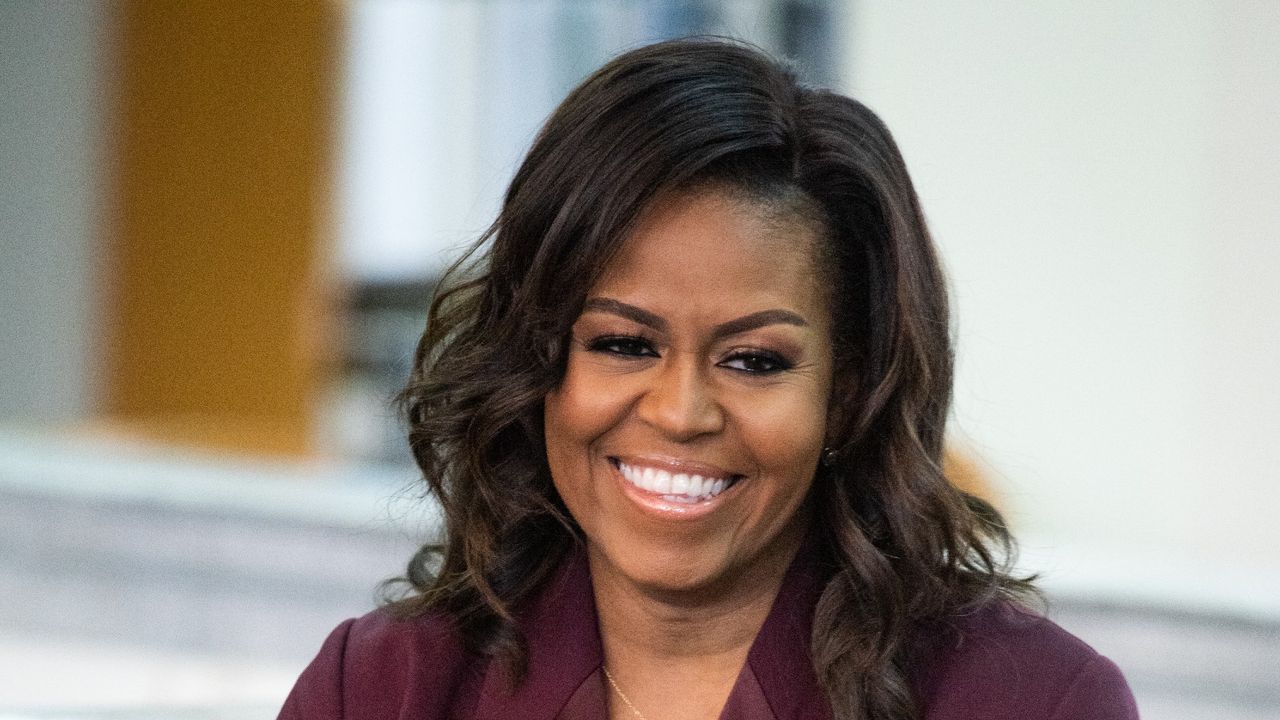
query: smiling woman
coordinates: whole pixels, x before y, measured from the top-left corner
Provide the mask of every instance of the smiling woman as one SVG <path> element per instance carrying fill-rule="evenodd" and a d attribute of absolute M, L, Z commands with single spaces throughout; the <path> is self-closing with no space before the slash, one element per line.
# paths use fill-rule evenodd
<path fill-rule="evenodd" d="M 443 543 L 426 545 L 408 565 L 409 594 L 381 611 L 340 625 L 299 680 L 282 718 L 554 718 L 952 720 L 963 718 L 1130 719 L 1137 713 L 1116 666 L 1020 603 L 1035 594 L 1029 582 L 1009 575 L 1011 541 L 998 512 L 948 483 L 940 469 L 952 365 L 944 281 L 901 157 L 878 117 L 852 99 L 799 86 L 784 67 L 751 49 L 722 41 L 675 41 L 621 55 L 576 89 L 549 120 L 514 178 L 495 226 L 452 271 L 435 300 L 405 399 L 413 452 L 446 517 Z"/>
<path fill-rule="evenodd" d="M 592 289 L 573 330 L 564 379 L 544 403 L 547 456 L 555 488 L 586 536 L 595 586 L 616 587 L 602 576 L 674 593 L 715 587 L 734 603 L 756 593 L 760 625 L 803 534 L 805 517 L 797 511 L 808 494 L 824 438 L 832 365 L 829 303 L 814 268 L 818 229 L 797 226 L 792 238 L 780 239 L 753 207 L 722 190 L 709 189 L 660 201 L 650 208 Z"/>

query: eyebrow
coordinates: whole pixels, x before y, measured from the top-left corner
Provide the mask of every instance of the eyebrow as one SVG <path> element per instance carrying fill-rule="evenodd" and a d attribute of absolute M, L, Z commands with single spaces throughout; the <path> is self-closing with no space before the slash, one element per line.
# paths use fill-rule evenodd
<path fill-rule="evenodd" d="M 808 323 L 803 317 L 794 312 L 783 309 L 770 309 L 760 311 L 716 325 L 712 330 L 713 337 L 728 337 L 773 324 L 784 324 L 807 328 Z M 610 298 L 589 298 L 584 305 L 584 311 L 596 311 L 617 315 L 646 326 L 660 332 L 666 332 L 669 328 L 668 323 L 658 315 L 633 305 Z"/>

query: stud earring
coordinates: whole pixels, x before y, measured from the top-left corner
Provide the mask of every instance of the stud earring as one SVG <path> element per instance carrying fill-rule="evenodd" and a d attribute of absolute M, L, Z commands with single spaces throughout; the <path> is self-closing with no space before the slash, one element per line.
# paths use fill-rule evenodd
<path fill-rule="evenodd" d="M 830 467 L 834 465 L 837 458 L 837 452 L 829 447 L 824 447 L 821 452 L 820 457 L 820 464 L 824 467 Z"/>

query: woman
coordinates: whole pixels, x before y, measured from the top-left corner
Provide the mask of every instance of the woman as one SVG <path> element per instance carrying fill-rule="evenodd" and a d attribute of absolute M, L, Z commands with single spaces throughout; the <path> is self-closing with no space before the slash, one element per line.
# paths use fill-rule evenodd
<path fill-rule="evenodd" d="M 901 157 L 884 125 L 864 106 L 831 92 L 801 88 L 787 71 L 752 49 L 720 41 L 674 41 L 627 52 L 584 81 L 551 116 L 516 175 L 478 261 L 454 266 L 433 305 L 406 399 L 413 452 L 446 518 L 444 543 L 424 548 L 409 565 L 410 597 L 338 628 L 294 688 L 282 718 L 837 718 L 841 720 L 999 718 L 1134 718 L 1133 699 L 1114 664 L 1020 605 L 1034 589 L 1008 572 L 1009 534 L 991 506 L 950 486 L 939 470 L 953 371 L 944 280 Z"/>

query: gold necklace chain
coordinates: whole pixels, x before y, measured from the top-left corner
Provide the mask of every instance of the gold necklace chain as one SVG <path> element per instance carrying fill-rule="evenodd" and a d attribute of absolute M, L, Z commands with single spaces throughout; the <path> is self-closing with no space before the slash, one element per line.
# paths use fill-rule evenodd
<path fill-rule="evenodd" d="M 636 707 L 622 690 L 619 686 L 615 679 L 606 666 L 602 665 L 602 669 L 608 681 L 612 688 L 635 716 L 641 720 L 648 720 Z"/>

